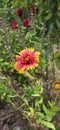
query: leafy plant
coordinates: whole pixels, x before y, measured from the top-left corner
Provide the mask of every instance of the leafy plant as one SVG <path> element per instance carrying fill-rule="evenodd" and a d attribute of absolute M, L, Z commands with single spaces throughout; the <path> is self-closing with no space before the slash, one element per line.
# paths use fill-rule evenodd
<path fill-rule="evenodd" d="M 54 57 L 55 63 L 57 68 L 60 70 L 60 50 L 56 52 L 55 51 Z"/>
<path fill-rule="evenodd" d="M 24 86 L 24 93 L 23 98 L 27 104 L 27 108 L 25 105 L 24 109 L 23 114 L 24 112 L 24 116 L 28 117 L 26 118 L 32 121 L 32 119 L 35 123 L 44 125 L 45 126 L 54 130 L 56 130 L 54 124 L 53 126 L 53 122 L 52 124 L 51 122 L 59 109 L 56 105 L 56 102 L 54 101 L 48 101 L 47 107 L 45 104 L 43 98 L 44 100 L 43 93 L 43 87 L 39 85 L 39 82 L 36 83 L 36 84 L 32 86 L 28 86 L 28 88 Z"/>
<path fill-rule="evenodd" d="M 41 112 L 37 112 L 37 114 L 39 118 L 39 119 L 36 120 L 36 121 L 38 124 L 41 123 L 46 126 L 54 130 L 55 130 L 55 128 L 53 124 L 51 122 L 55 115 L 58 110 L 59 110 L 57 106 L 56 105 L 55 101 L 52 102 L 48 101 L 49 107 L 51 108 L 46 107 L 46 105 L 44 104 L 42 105 L 43 109 L 42 107 L 43 113 Z"/>

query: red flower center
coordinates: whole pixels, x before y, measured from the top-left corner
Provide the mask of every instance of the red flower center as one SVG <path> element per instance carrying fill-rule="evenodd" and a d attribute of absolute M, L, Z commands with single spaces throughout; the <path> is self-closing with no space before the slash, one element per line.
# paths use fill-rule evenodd
<path fill-rule="evenodd" d="M 28 65 L 34 62 L 34 59 L 32 55 L 30 54 L 31 55 L 27 54 L 22 58 L 22 64 Z"/>

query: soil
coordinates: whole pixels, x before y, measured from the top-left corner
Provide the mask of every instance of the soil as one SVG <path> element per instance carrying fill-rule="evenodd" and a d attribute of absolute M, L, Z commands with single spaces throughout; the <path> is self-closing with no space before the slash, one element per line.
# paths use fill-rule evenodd
<path fill-rule="evenodd" d="M 19 111 L 14 111 L 14 110 L 10 104 L 5 104 L 4 109 L 3 106 L 0 110 L 0 130 L 27 130 L 26 126 L 28 125 L 26 120 L 23 119 L 22 116 L 21 112 L 18 110 Z"/>
<path fill-rule="evenodd" d="M 25 119 L 23 119 L 21 112 L 19 110 L 15 111 L 14 110 L 11 106 L 10 104 L 6 104 L 3 109 L 2 107 L 0 110 L 0 130 L 43 130 L 41 126 L 38 127 L 34 126 L 30 126 L 29 122 Z M 53 123 L 54 123 L 56 127 L 57 124 L 60 129 L 60 122 L 59 124 L 60 120 L 60 110 L 56 115 L 53 121 Z M 44 130 L 48 130 L 46 129 L 48 128 L 44 129 Z"/>

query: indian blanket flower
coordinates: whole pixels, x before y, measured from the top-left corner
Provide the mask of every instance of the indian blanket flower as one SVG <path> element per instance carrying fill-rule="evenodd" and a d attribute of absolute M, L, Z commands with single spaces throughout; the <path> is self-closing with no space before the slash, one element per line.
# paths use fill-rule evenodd
<path fill-rule="evenodd" d="M 27 48 L 25 49 L 18 53 L 20 54 L 16 56 L 16 60 L 17 60 L 14 66 L 17 71 L 19 71 L 19 73 L 23 73 L 27 70 L 33 69 L 38 66 L 39 58 L 40 52 L 36 51 L 35 53 L 33 48 Z"/>
<path fill-rule="evenodd" d="M 25 27 L 29 27 L 30 25 L 30 19 L 28 18 L 26 18 L 23 20 L 23 24 Z"/>
<path fill-rule="evenodd" d="M 11 25 L 10 23 L 12 30 L 14 30 L 18 29 L 18 25 L 17 25 L 16 21 L 11 21 Z"/>
<path fill-rule="evenodd" d="M 21 16 L 23 12 L 23 9 L 22 8 L 18 8 L 17 10 L 16 8 L 16 14 L 19 16 Z"/>

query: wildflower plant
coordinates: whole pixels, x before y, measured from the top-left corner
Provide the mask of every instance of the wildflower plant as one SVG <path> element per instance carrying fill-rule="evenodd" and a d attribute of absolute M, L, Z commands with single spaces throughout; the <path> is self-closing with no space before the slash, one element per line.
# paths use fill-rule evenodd
<path fill-rule="evenodd" d="M 46 126 L 54 130 L 55 130 L 55 126 L 51 123 L 54 117 L 58 110 L 57 106 L 56 108 L 56 103 L 54 98 L 52 102 L 50 101 L 45 102 L 44 91 L 44 87 L 45 79 L 43 78 L 44 74 L 45 71 L 47 76 L 47 80 L 48 78 L 49 57 L 49 56 L 58 63 L 58 60 L 60 64 L 59 58 L 59 56 L 60 52 L 54 59 L 53 44 L 57 44 L 57 47 L 59 47 L 60 29 L 60 22 L 59 24 L 60 15 L 59 2 L 51 0 L 51 1 L 48 0 L 48 4 L 47 5 L 47 1 L 43 1 L 39 0 L 35 1 L 31 0 L 32 1 L 25 0 L 21 1 L 17 0 L 18 1 L 12 0 L 6 1 L 2 0 L 1 4 L 2 8 L 0 9 L 1 15 L 4 20 L 2 23 L 4 28 L 0 30 L 1 37 L 0 40 L 0 49 L 1 47 L 0 56 L 0 72 L 2 72 L 6 76 L 7 81 L 5 86 L 1 82 L 0 88 L 1 94 L 0 98 L 5 99 L 13 105 L 15 110 L 21 110 L 23 116 L 28 119 L 29 122 L 41 125 Z M 54 86 L 55 89 L 60 90 L 60 82 L 58 81 L 59 82 L 54 82 L 53 86 Z M 17 86 L 20 90 L 21 87 L 22 91 L 22 94 L 20 95 L 19 91 L 17 91 L 13 88 Z M 17 98 L 20 101 L 16 103 L 15 99 Z M 18 103 L 22 100 L 22 105 Z M 59 69 L 60 65 L 59 63 L 57 68 Z M 39 74 L 39 78 L 37 78 L 38 73 Z M 27 75 L 29 77 L 29 81 L 27 77 Z M 52 68 L 53 72 L 54 68 Z M 9 86 L 9 90 L 8 92 L 8 88 Z M 10 77 L 10 79 L 8 78 L 7 77 Z M 43 82 L 43 84 L 40 83 Z M 15 58 L 16 55 L 16 60 Z M 40 75 L 42 74 L 43 76 Z M 47 85 L 46 88 L 48 87 Z"/>
<path fill-rule="evenodd" d="M 51 104 L 49 100 L 49 105 L 50 105 L 49 110 L 45 104 L 44 105 L 43 97 L 44 99 L 43 94 L 43 86 L 41 85 L 40 84 L 41 81 L 36 81 L 35 83 L 33 82 L 30 87 L 29 85 L 28 87 L 24 85 L 24 94 L 22 96 L 23 101 L 25 105 L 23 107 L 23 113 L 24 117 L 28 119 L 30 123 L 34 122 L 35 123 L 39 124 L 39 123 L 50 128 L 54 130 L 56 130 L 54 125 L 51 122 L 51 121 L 55 115 L 58 110 L 59 110 L 55 103 L 56 103 L 55 101 Z M 30 48 L 27 48 L 25 49 L 18 53 L 20 54 L 16 56 L 17 61 L 14 66 L 15 68 L 19 73 L 26 74 L 25 72 L 31 69 L 31 70 L 38 66 L 39 58 L 38 56 L 41 54 L 38 52 L 34 52 L 34 49 Z M 29 73 L 28 74 L 27 76 L 32 79 Z"/>

